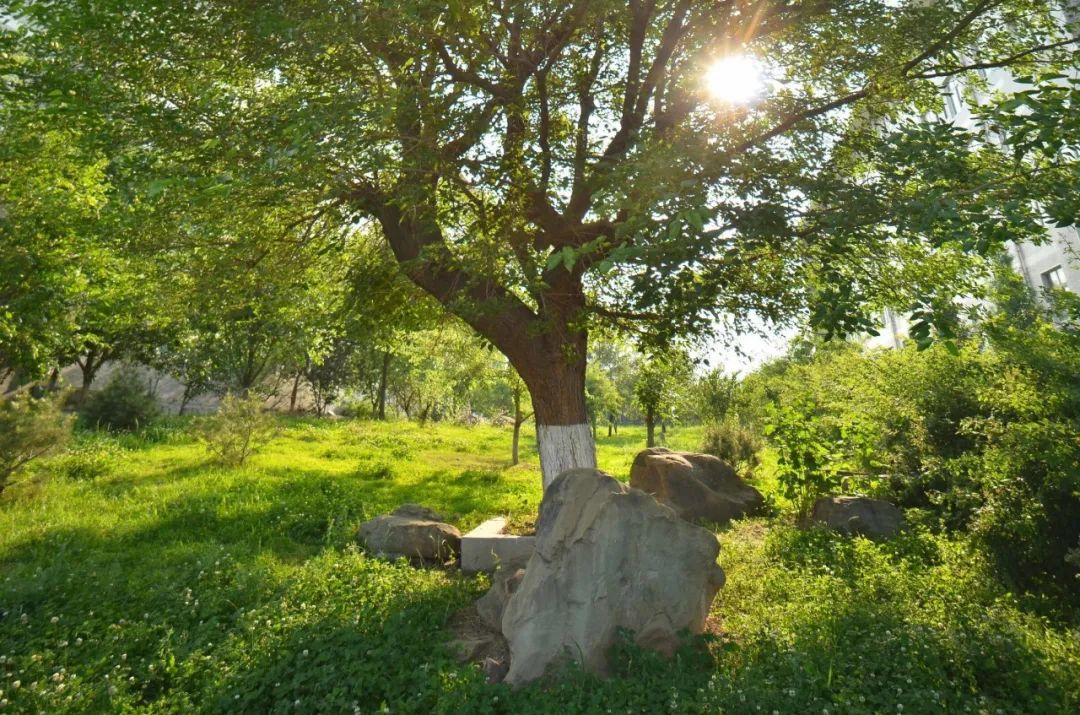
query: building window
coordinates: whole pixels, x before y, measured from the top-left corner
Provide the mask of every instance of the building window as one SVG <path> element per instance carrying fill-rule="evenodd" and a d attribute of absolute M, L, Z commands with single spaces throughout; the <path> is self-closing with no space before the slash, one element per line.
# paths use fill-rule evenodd
<path fill-rule="evenodd" d="M 1058 265 L 1045 272 L 1041 273 L 1041 278 L 1042 284 L 1045 289 L 1061 289 L 1066 288 L 1065 276 L 1062 267 Z"/>
<path fill-rule="evenodd" d="M 958 99 L 956 95 L 955 88 L 951 82 L 947 82 L 942 88 L 942 94 L 944 101 L 944 117 L 947 121 L 957 116 L 959 109 Z"/>

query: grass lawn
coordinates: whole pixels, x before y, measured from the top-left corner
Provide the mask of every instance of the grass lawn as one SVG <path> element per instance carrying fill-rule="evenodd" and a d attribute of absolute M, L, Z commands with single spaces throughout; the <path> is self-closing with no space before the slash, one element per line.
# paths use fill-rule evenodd
<path fill-rule="evenodd" d="M 563 712 L 1062 713 L 1080 712 L 1080 631 L 1003 588 L 985 559 L 965 542 L 918 531 L 884 544 L 791 528 L 784 516 L 747 520 L 719 533 L 728 583 L 715 604 L 716 633 L 695 641 L 670 661 L 623 644 L 614 653 L 617 676 L 604 682 L 570 669 L 557 679 L 517 690 L 485 684 L 479 670 L 452 662 L 442 628 L 450 614 L 484 592 L 486 580 L 369 559 L 352 543 L 359 522 L 409 500 L 446 512 L 464 532 L 491 515 L 508 514 L 521 524 L 533 518 L 540 497 L 539 470 L 530 433 L 524 444 L 525 463 L 510 468 L 508 428 L 288 420 L 276 440 L 241 469 L 221 469 L 178 427 L 118 438 L 82 434 L 75 454 L 46 461 L 38 471 L 46 480 L 8 489 L 0 508 L 0 712 L 251 712 L 559 713 Z M 599 439 L 599 466 L 624 480 L 644 440 L 641 428 Z M 671 447 L 694 448 L 701 433 L 683 427 L 668 432 Z"/>

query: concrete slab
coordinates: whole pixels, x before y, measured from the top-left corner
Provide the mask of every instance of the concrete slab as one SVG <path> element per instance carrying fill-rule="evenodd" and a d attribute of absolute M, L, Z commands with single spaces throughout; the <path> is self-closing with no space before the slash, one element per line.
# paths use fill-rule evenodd
<path fill-rule="evenodd" d="M 535 545 L 535 537 L 503 534 L 508 522 L 505 518 L 499 517 L 486 521 L 462 537 L 461 546 L 461 568 L 465 573 L 492 572 L 501 564 L 505 565 L 514 564 L 523 566 L 531 556 Z"/>

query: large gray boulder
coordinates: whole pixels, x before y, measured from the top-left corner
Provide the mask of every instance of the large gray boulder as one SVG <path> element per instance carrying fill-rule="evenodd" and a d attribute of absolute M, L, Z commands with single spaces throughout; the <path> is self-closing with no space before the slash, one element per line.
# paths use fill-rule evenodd
<path fill-rule="evenodd" d="M 701 519 L 721 524 L 754 513 L 764 505 L 763 495 L 756 489 L 742 482 L 732 467 L 717 457 L 705 454 L 675 452 L 665 448 L 650 448 L 639 453 L 631 466 L 630 485 L 655 496 L 660 501 L 672 507 L 681 518 L 690 521 Z"/>
<path fill-rule="evenodd" d="M 832 496 L 818 499 L 813 506 L 811 520 L 822 523 L 841 533 L 854 534 L 877 538 L 887 538 L 895 535 L 904 527 L 904 516 L 896 506 L 881 500 L 858 496 Z"/>
<path fill-rule="evenodd" d="M 724 573 L 716 562 L 720 547 L 714 534 L 678 518 L 674 512 L 645 493 L 630 487 L 595 469 L 575 469 L 560 474 L 546 489 L 538 518 L 536 548 L 525 569 L 524 578 L 506 604 L 502 618 L 502 632 L 509 643 L 511 654 L 507 683 L 520 684 L 540 677 L 552 663 L 567 656 L 579 661 L 591 673 L 606 674 L 607 656 L 619 629 L 633 630 L 637 644 L 671 654 L 680 645 L 679 632 L 701 633 L 715 595 L 724 582 Z"/>
<path fill-rule="evenodd" d="M 362 524 L 359 530 L 359 540 L 375 555 L 392 558 L 402 556 L 415 560 L 424 561 L 445 562 L 457 557 L 460 552 L 461 534 L 458 529 L 448 524 L 423 518 L 388 514 L 377 517 Z"/>

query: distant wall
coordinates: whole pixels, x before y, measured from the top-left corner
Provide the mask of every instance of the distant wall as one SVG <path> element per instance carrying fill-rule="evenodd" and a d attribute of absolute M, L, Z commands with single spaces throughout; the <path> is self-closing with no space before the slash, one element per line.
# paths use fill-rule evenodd
<path fill-rule="evenodd" d="M 184 391 L 184 385 L 172 376 L 145 366 L 133 366 L 153 390 L 163 409 L 168 414 L 178 414 Z M 220 404 L 220 397 L 210 393 L 204 393 L 190 400 L 185 407 L 185 414 L 203 414 L 215 412 Z M 268 409 L 288 411 L 292 380 L 281 379 L 276 386 L 276 394 L 267 400 L 266 405 Z M 117 361 L 105 362 L 98 372 L 91 387 L 91 392 L 99 390 L 107 384 L 114 374 L 123 364 Z M 73 364 L 61 370 L 62 385 L 76 389 L 82 389 L 82 375 L 78 366 Z M 307 385 L 302 383 L 298 391 L 297 410 L 314 410 L 314 403 L 311 392 Z M 0 385 L 0 393 L 8 390 L 8 384 Z"/>

